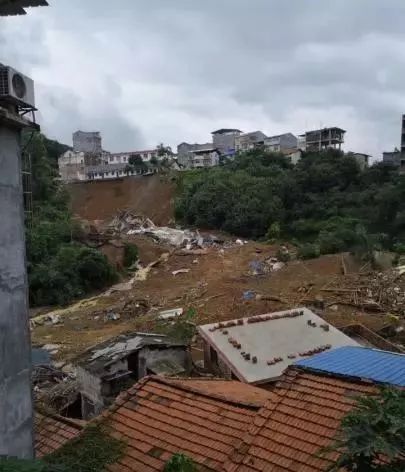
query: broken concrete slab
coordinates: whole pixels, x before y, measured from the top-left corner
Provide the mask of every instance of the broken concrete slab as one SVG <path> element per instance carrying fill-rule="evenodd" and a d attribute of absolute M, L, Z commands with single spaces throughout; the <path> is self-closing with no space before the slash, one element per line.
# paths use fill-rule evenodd
<path fill-rule="evenodd" d="M 163 311 L 160 311 L 158 316 L 157 318 L 161 320 L 174 319 L 174 318 L 182 315 L 184 311 L 183 308 L 176 308 L 172 309 Z"/>
<path fill-rule="evenodd" d="M 181 269 L 173 271 L 172 270 L 172 275 L 175 276 L 179 274 L 186 274 L 190 272 L 190 269 Z"/>

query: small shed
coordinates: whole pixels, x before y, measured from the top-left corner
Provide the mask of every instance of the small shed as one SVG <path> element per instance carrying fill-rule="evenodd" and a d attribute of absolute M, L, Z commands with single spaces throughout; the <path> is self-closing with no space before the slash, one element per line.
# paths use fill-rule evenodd
<path fill-rule="evenodd" d="M 234 378 L 249 384 L 262 384 L 278 380 L 288 366 L 298 360 L 341 346 L 358 346 L 357 342 L 326 322 L 307 308 L 298 308 L 292 310 L 284 311 L 200 326 L 198 331 L 203 340 L 204 348 L 204 361 L 205 367 L 217 374 L 230 378 Z"/>
<path fill-rule="evenodd" d="M 173 340 L 164 335 L 136 332 L 122 335 L 102 343 L 88 350 L 78 363 L 77 370 L 77 378 L 79 382 L 82 402 L 82 415 L 85 420 L 96 415 L 113 401 L 120 392 L 145 376 L 150 374 L 169 375 L 179 375 L 188 373 L 190 363 L 188 346 L 184 343 Z"/>

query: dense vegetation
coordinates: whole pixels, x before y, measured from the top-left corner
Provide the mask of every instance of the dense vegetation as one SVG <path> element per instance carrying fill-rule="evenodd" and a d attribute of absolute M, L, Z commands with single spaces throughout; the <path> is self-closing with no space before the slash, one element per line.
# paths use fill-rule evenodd
<path fill-rule="evenodd" d="M 323 452 L 335 451 L 339 453 L 340 457 L 336 464 L 331 467 L 330 471 L 337 472 L 343 470 L 357 472 L 404 472 L 405 465 L 405 392 L 395 388 L 384 388 L 376 395 L 359 398 L 355 407 L 342 421 L 338 437 L 332 447 L 328 448 Z"/>
<path fill-rule="evenodd" d="M 107 470 L 108 465 L 116 463 L 124 453 L 125 447 L 125 443 L 111 437 L 108 428 L 99 424 L 92 424 L 84 429 L 81 435 L 67 443 L 53 453 L 39 461 L 23 460 L 0 458 L 0 472 L 101 472 Z"/>
<path fill-rule="evenodd" d="M 80 229 L 72 218 L 68 206 L 68 195 L 57 179 L 57 157 L 66 147 L 39 134 L 26 134 L 24 138 L 23 149 L 31 154 L 32 168 L 32 190 L 33 212 L 32 219 L 27 220 L 27 251 L 29 286 L 30 301 L 31 305 L 57 304 L 64 304 L 79 296 L 96 289 L 100 289 L 116 280 L 117 274 L 108 262 L 105 256 L 96 250 L 84 246 L 76 241 L 79 235 Z"/>
<path fill-rule="evenodd" d="M 262 238 L 269 240 L 287 240 L 298 243 L 302 257 L 308 257 L 337 252 L 359 246 L 367 249 L 380 247 L 394 249 L 402 253 L 405 249 L 405 177 L 398 175 L 395 169 L 381 164 L 376 164 L 362 172 L 354 157 L 333 150 L 317 153 L 306 153 L 295 167 L 284 156 L 258 150 L 238 155 L 234 161 L 215 168 L 185 172 L 180 179 L 176 204 L 176 217 L 185 224 L 208 228 L 217 228 L 243 237 Z"/>

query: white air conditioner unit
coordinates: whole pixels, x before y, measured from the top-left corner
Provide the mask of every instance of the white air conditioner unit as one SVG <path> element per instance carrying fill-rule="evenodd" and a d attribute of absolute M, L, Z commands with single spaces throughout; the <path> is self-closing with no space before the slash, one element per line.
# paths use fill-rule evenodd
<path fill-rule="evenodd" d="M 35 108 L 34 87 L 34 81 L 10 67 L 6 66 L 0 64 L 0 103 L 2 102 L 11 103 L 26 108 Z"/>

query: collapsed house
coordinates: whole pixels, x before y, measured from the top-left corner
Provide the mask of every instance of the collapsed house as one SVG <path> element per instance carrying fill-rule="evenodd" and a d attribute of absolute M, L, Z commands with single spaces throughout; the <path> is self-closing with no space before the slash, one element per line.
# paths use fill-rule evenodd
<path fill-rule="evenodd" d="M 203 341 L 204 351 L 204 366 L 215 374 L 253 384 L 263 384 L 278 380 L 288 366 L 299 359 L 306 358 L 318 353 L 342 346 L 358 346 L 357 342 L 325 321 L 307 308 L 297 309 L 230 321 L 205 325 L 198 327 L 198 332 Z"/>
<path fill-rule="evenodd" d="M 166 335 L 142 333 L 132 333 L 119 336 L 98 345 L 88 350 L 78 364 L 76 371 L 81 399 L 82 418 L 87 419 L 98 414 L 115 399 L 120 392 L 145 376 L 150 374 L 167 375 L 181 375 L 188 372 L 190 363 L 188 346 L 184 343 L 179 342 L 169 339 Z"/>

